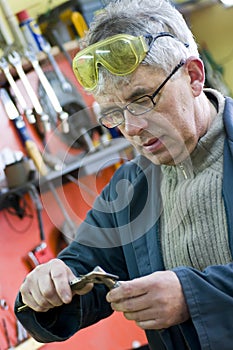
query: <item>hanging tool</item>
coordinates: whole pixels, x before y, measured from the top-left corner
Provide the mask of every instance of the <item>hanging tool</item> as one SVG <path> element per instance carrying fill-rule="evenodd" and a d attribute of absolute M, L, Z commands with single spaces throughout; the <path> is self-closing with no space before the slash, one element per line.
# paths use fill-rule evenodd
<path fill-rule="evenodd" d="M 58 46 L 60 50 L 64 55 L 71 67 L 72 69 L 72 65 L 73 61 L 70 55 L 66 49 L 65 48 L 63 44 L 62 39 L 60 36 L 60 34 L 55 28 L 51 28 L 50 31 L 52 35 L 54 42 L 55 40 L 55 45 L 57 45 Z"/>
<path fill-rule="evenodd" d="M 28 190 L 31 198 L 36 210 L 38 223 L 39 226 L 40 238 L 41 243 L 34 248 L 33 250 L 28 253 L 29 262 L 32 267 L 33 268 L 38 265 L 42 263 L 44 263 L 50 260 L 54 257 L 50 250 L 49 249 L 45 241 L 45 236 L 42 217 L 42 212 L 43 208 L 38 192 L 34 184 L 29 184 L 27 187 Z"/>
<path fill-rule="evenodd" d="M 5 46 L 10 47 L 12 46 L 14 42 L 13 39 L 13 35 L 12 37 L 10 29 L 6 21 L 2 20 L 2 18 L 1 17 L 0 24 L 0 29 L 1 37 L 3 40 L 2 45 Z"/>
<path fill-rule="evenodd" d="M 26 128 L 25 122 L 24 122 L 23 118 L 18 111 L 10 97 L 6 89 L 2 88 L 0 90 L 0 97 L 3 104 L 5 108 L 7 114 L 10 120 L 12 120 L 17 131 L 26 149 L 29 156 L 33 161 L 40 174 L 45 174 L 47 173 L 47 169 L 44 163 L 40 152 L 36 144 L 31 138 Z"/>
<path fill-rule="evenodd" d="M 16 348 L 12 345 L 10 338 L 7 326 L 5 319 L 3 317 L 2 321 L 5 335 L 8 347 L 7 350 L 12 350 Z"/>
<path fill-rule="evenodd" d="M 77 277 L 72 281 L 70 283 L 71 290 L 74 291 L 80 290 L 85 287 L 86 284 L 90 283 L 99 284 L 103 284 L 107 286 L 110 290 L 114 288 L 117 288 L 120 284 L 119 280 L 118 282 L 119 277 L 116 275 L 105 272 L 100 266 L 96 266 L 92 271 L 84 275 L 81 275 Z M 20 312 L 28 309 L 28 305 L 24 304 L 22 306 L 18 307 L 17 311 Z"/>
<path fill-rule="evenodd" d="M 72 92 L 72 87 L 70 83 L 66 80 L 55 59 L 52 53 L 51 52 L 51 47 L 49 43 L 45 38 L 41 44 L 41 47 L 44 53 L 46 53 L 47 56 L 54 70 L 59 81 L 64 92 L 68 92 L 66 93 Z"/>
<path fill-rule="evenodd" d="M 0 299 L 0 308 L 3 310 L 8 310 L 9 307 L 8 304 L 5 299 Z"/>
<path fill-rule="evenodd" d="M 38 116 L 40 116 L 42 124 L 43 124 L 45 133 L 46 132 L 51 130 L 50 129 L 49 116 L 45 113 L 44 112 L 42 107 L 39 101 L 37 96 L 34 91 L 24 71 L 22 65 L 21 58 L 18 52 L 14 51 L 12 51 L 12 52 L 8 54 L 8 60 L 10 63 L 16 70 L 24 86 L 27 93 L 30 98 L 36 112 Z"/>
<path fill-rule="evenodd" d="M 32 124 L 36 122 L 35 115 L 34 117 L 32 109 L 28 108 L 27 105 L 27 104 L 22 94 L 13 78 L 13 77 L 10 71 L 9 65 L 5 57 L 1 57 L 0 60 L 0 67 L 5 75 L 5 76 L 9 83 L 18 102 L 22 109 L 23 109 L 23 113 L 24 113 L 29 123 Z"/>
<path fill-rule="evenodd" d="M 19 114 L 13 102 L 5 89 L 0 89 L 0 96 L 9 117 L 13 122 L 26 148 L 29 155 L 33 160 L 40 174 L 47 175 L 47 169 L 44 163 L 41 155 L 36 144 L 31 140 L 22 117 Z M 41 244 L 28 253 L 28 257 L 30 258 L 30 262 L 33 267 L 50 259 L 53 257 L 49 250 L 45 241 L 45 238 L 41 214 L 42 206 L 37 193 L 35 186 L 29 183 L 28 190 L 37 211 L 37 217 L 39 225 L 39 229 L 41 241 Z"/>
<path fill-rule="evenodd" d="M 18 319 L 16 319 L 17 335 L 17 343 L 19 344 L 25 340 L 28 339 L 28 334 L 26 330 Z"/>
<path fill-rule="evenodd" d="M 67 133 L 69 132 L 68 113 L 64 111 L 63 110 L 57 97 L 51 85 L 39 64 L 39 62 L 36 57 L 36 55 L 32 50 L 28 49 L 24 51 L 26 57 L 31 63 L 48 97 L 61 122 L 61 126 L 62 132 Z"/>
<path fill-rule="evenodd" d="M 0 6 L 7 22 L 10 28 L 14 38 L 14 43 L 17 47 L 21 48 L 25 48 L 27 45 L 27 44 L 24 38 L 23 34 L 20 29 L 16 18 L 10 6 L 9 5 L 9 1 L 7 0 L 0 0 Z"/>

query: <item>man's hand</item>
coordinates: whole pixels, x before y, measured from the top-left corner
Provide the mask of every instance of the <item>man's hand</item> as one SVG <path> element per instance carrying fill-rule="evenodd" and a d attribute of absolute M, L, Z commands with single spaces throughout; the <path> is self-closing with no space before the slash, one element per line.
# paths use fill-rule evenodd
<path fill-rule="evenodd" d="M 156 272 L 144 277 L 138 278 L 131 281 L 124 282 L 120 282 L 120 286 L 110 291 L 107 296 L 107 301 L 111 303 L 113 310 L 123 312 L 125 316 L 128 320 L 134 320 L 141 329 L 163 329 L 184 322 L 189 318 L 189 314 L 188 310 L 179 280 L 175 273 L 171 271 L 162 271 L 160 272 Z"/>
<path fill-rule="evenodd" d="M 59 259 L 53 259 L 47 263 L 39 265 L 31 272 L 27 276 L 20 289 L 21 294 L 23 303 L 27 304 L 29 307 L 38 312 L 45 312 L 52 308 L 62 305 L 63 303 L 67 304 L 70 303 L 74 294 L 78 294 L 80 295 L 85 294 L 91 290 L 94 284 L 88 284 L 82 289 L 76 292 L 72 292 L 70 286 L 70 282 L 75 279 L 74 275 L 67 265 Z"/>

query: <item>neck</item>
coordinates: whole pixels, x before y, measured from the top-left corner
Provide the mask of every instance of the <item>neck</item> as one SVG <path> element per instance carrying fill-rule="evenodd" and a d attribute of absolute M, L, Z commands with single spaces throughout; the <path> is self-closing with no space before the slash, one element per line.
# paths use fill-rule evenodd
<path fill-rule="evenodd" d="M 217 110 L 213 103 L 211 101 L 206 95 L 204 92 L 203 92 L 198 99 L 197 104 L 196 120 L 198 120 L 197 124 L 195 125 L 199 125 L 199 138 L 203 137 L 206 134 L 210 127 L 217 114 Z"/>

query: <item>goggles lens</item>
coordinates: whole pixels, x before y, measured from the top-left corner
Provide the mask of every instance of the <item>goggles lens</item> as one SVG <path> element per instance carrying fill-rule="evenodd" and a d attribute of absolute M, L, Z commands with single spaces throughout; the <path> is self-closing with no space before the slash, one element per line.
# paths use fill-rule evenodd
<path fill-rule="evenodd" d="M 75 57 L 73 61 L 73 69 L 76 77 L 80 84 L 87 90 L 92 90 L 97 86 L 98 80 L 98 65 L 100 64 L 112 73 L 116 75 L 126 75 L 132 73 L 142 61 L 145 57 L 149 49 L 146 39 L 143 36 L 137 37 L 125 34 L 119 34 L 94 44 L 79 52 Z"/>

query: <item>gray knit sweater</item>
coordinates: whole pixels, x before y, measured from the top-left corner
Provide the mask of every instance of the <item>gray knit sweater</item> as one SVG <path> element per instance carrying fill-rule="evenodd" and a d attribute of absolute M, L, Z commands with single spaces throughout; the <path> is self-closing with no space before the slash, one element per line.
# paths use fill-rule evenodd
<path fill-rule="evenodd" d="M 227 225 L 223 199 L 222 198 L 222 185 L 223 147 L 225 135 L 222 118 L 224 106 L 224 100 L 223 96 L 214 90 L 208 89 L 208 91 L 215 95 L 218 101 L 218 114 L 212 122 L 208 132 L 200 139 L 196 148 L 192 154 L 190 159 L 186 161 L 181 165 L 173 166 L 162 166 L 163 180 L 162 178 L 161 192 L 164 206 L 161 218 L 161 240 L 163 256 L 166 269 L 184 265 L 193 267 L 197 269 L 202 270 L 209 265 L 224 264 L 231 261 L 231 257 L 228 240 Z"/>

